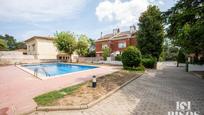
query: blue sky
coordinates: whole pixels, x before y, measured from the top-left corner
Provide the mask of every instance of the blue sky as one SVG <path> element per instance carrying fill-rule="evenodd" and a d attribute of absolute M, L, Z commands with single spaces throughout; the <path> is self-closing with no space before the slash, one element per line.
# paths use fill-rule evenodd
<path fill-rule="evenodd" d="M 164 11 L 170 8 L 175 4 L 175 0 L 0 0 L 0 34 L 8 34 L 14 36 L 18 41 L 22 41 L 36 35 L 43 36 L 53 36 L 56 31 L 69 31 L 74 32 L 77 34 L 85 34 L 92 39 L 96 39 L 100 37 L 100 33 L 103 32 L 103 34 L 111 33 L 113 28 L 119 27 L 123 31 L 128 30 L 130 25 L 134 24 L 136 25 L 141 12 L 145 11 L 147 6 L 150 4 L 158 5 L 161 11 Z"/>

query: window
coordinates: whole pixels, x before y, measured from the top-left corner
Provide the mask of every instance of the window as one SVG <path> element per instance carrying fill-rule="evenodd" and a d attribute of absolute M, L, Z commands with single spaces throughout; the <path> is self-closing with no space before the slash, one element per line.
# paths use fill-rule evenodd
<path fill-rule="evenodd" d="M 109 46 L 105 43 L 103 44 L 102 45 L 102 49 L 107 48 Z"/>
<path fill-rule="evenodd" d="M 33 51 L 35 51 L 35 44 L 33 44 L 32 47 Z"/>
<path fill-rule="evenodd" d="M 118 48 L 126 48 L 126 42 L 121 42 L 118 44 Z"/>
<path fill-rule="evenodd" d="M 28 46 L 28 51 L 30 51 L 30 46 Z"/>

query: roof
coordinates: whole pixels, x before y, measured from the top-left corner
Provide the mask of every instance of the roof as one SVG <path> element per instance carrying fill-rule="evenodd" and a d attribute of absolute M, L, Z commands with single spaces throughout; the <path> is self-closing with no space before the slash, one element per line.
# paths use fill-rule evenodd
<path fill-rule="evenodd" d="M 123 32 L 119 32 L 119 33 L 115 35 L 111 34 L 107 34 L 103 36 L 103 37 L 98 39 L 96 42 L 99 41 L 114 40 L 121 39 L 131 38 L 135 33 L 131 33 L 130 31 L 125 31 Z"/>
<path fill-rule="evenodd" d="M 30 38 L 24 41 L 27 42 L 31 41 L 35 39 L 39 39 L 50 40 L 54 40 L 54 37 L 50 37 L 40 36 L 34 36 Z"/>

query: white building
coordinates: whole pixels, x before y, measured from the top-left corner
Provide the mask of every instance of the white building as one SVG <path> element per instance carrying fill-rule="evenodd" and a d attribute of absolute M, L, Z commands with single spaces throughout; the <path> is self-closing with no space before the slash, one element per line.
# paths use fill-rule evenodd
<path fill-rule="evenodd" d="M 54 38 L 52 37 L 46 37 L 38 36 L 34 36 L 29 39 L 25 41 L 25 42 L 27 46 L 27 55 L 33 55 L 35 59 L 57 59 L 58 51 L 53 42 Z"/>
<path fill-rule="evenodd" d="M 51 37 L 34 36 L 29 39 L 25 41 L 25 42 L 27 46 L 27 55 L 33 55 L 35 59 L 57 59 L 65 61 L 68 61 L 69 60 L 69 56 L 65 53 L 58 51 L 56 47 L 53 42 L 55 38 Z M 72 58 L 72 62 L 76 62 L 78 57 L 78 56 L 75 51 L 71 57 Z"/>

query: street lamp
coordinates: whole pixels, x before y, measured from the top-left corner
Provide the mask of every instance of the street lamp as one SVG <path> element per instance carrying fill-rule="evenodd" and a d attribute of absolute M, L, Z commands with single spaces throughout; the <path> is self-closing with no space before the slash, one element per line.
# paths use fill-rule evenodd
<path fill-rule="evenodd" d="M 96 76 L 94 75 L 92 79 L 92 88 L 96 88 L 96 84 L 97 86 L 96 81 Z"/>

